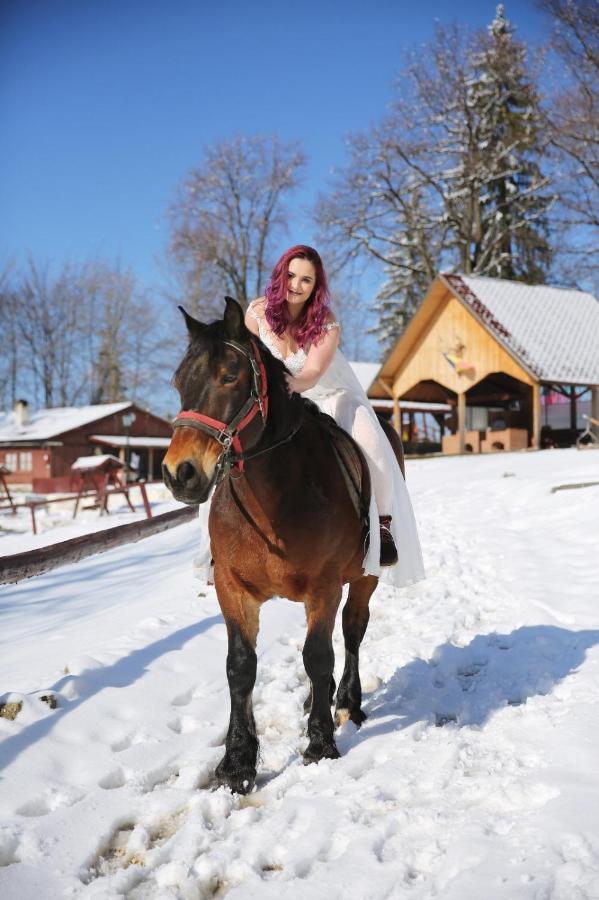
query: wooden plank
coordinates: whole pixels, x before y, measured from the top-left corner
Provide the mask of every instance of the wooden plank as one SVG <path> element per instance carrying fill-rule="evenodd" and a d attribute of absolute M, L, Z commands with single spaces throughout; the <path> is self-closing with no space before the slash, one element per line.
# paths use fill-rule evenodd
<path fill-rule="evenodd" d="M 126 543 L 133 543 L 190 521 L 198 516 L 198 506 L 187 506 L 160 515 L 153 518 L 122 525 L 85 535 L 48 546 L 7 556 L 0 557 L 0 583 L 14 583 L 24 579 L 39 575 L 64 565 L 71 564 L 96 554 L 102 553 Z"/>
<path fill-rule="evenodd" d="M 599 481 L 590 481 L 592 482 L 587 482 L 566 484 L 555 486 L 551 488 L 551 493 L 566 490 L 570 490 L 584 488 L 595 486 L 599 486 Z"/>

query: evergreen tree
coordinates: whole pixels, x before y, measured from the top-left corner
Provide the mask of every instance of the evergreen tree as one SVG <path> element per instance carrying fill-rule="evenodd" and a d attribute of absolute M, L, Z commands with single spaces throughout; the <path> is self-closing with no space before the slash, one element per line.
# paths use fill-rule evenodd
<path fill-rule="evenodd" d="M 551 258 L 546 217 L 553 199 L 539 164 L 544 152 L 538 94 L 526 60 L 526 47 L 514 38 L 514 30 L 500 6 L 488 31 L 469 38 L 458 28 L 438 28 L 434 42 L 407 69 L 390 115 L 368 133 L 351 139 L 351 162 L 340 175 L 332 195 L 320 201 L 318 216 L 329 255 L 342 259 L 364 254 L 382 262 L 386 279 L 376 299 L 377 333 L 385 345 L 401 334 L 438 271 L 453 271 L 543 283 Z"/>
<path fill-rule="evenodd" d="M 482 49 L 472 54 L 471 61 L 474 76 L 470 85 L 469 104 L 474 113 L 475 164 L 471 172 L 465 167 L 465 178 L 474 178 L 480 187 L 479 202 L 480 233 L 467 267 L 472 272 L 533 283 L 544 282 L 551 256 L 547 236 L 547 212 L 553 198 L 543 190 L 547 182 L 540 170 L 539 161 L 544 149 L 541 142 L 539 96 L 526 70 L 526 48 L 514 38 L 514 28 L 505 16 L 503 5 L 499 5 Z"/>

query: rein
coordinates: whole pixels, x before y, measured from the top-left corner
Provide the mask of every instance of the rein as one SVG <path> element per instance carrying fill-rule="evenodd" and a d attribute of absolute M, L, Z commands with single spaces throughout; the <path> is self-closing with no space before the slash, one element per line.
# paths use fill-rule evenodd
<path fill-rule="evenodd" d="M 216 463 L 217 483 L 235 466 L 242 475 L 245 461 L 269 451 L 287 442 L 293 438 L 301 426 L 301 421 L 287 437 L 261 450 L 244 452 L 240 440 L 241 433 L 253 420 L 259 412 L 264 426 L 267 422 L 269 402 L 266 370 L 256 342 L 251 338 L 251 353 L 237 341 L 227 340 L 222 342 L 248 358 L 252 373 L 252 385 L 249 396 L 238 412 L 228 424 L 199 412 L 183 410 L 179 412 L 173 423 L 173 428 L 182 427 L 193 427 L 208 434 L 220 443 L 223 449 Z"/>

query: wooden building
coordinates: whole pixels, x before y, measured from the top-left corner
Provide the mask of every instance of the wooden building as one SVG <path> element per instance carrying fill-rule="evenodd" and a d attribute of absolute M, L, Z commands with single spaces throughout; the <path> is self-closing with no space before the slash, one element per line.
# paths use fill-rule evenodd
<path fill-rule="evenodd" d="M 5 476 L 9 484 L 27 486 L 42 493 L 70 490 L 71 467 L 77 458 L 98 453 L 113 453 L 123 460 L 137 462 L 138 474 L 148 479 L 160 477 L 162 460 L 168 447 L 172 433 L 170 422 L 128 401 L 110 404 L 42 409 L 29 414 L 28 405 L 20 400 L 12 413 L 0 414 L 0 463 L 11 473 Z"/>
<path fill-rule="evenodd" d="M 599 304 L 593 296 L 583 292 L 480 277 L 442 274 L 436 278 L 409 325 L 388 356 L 368 392 L 371 398 L 388 398 L 393 402 L 395 426 L 399 426 L 402 404 L 417 401 L 448 403 L 452 411 L 445 424 L 450 432 L 443 437 L 443 452 L 485 451 L 554 445 L 556 439 L 542 420 L 542 395 L 554 392 L 567 397 L 570 405 L 570 426 L 560 438 L 561 443 L 574 443 L 577 431 L 577 401 L 583 393 L 590 397 L 589 410 L 593 418 L 599 418 Z"/>

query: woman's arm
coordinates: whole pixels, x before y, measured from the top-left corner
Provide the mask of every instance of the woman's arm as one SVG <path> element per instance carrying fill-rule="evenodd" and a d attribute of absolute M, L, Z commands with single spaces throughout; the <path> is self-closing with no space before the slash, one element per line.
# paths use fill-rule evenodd
<path fill-rule="evenodd" d="M 299 376 L 286 375 L 287 384 L 290 392 L 302 393 L 314 387 L 331 363 L 339 344 L 339 325 L 331 320 L 328 324 L 335 326 L 326 330 L 319 342 L 313 344 L 308 352 L 306 362 Z"/>

